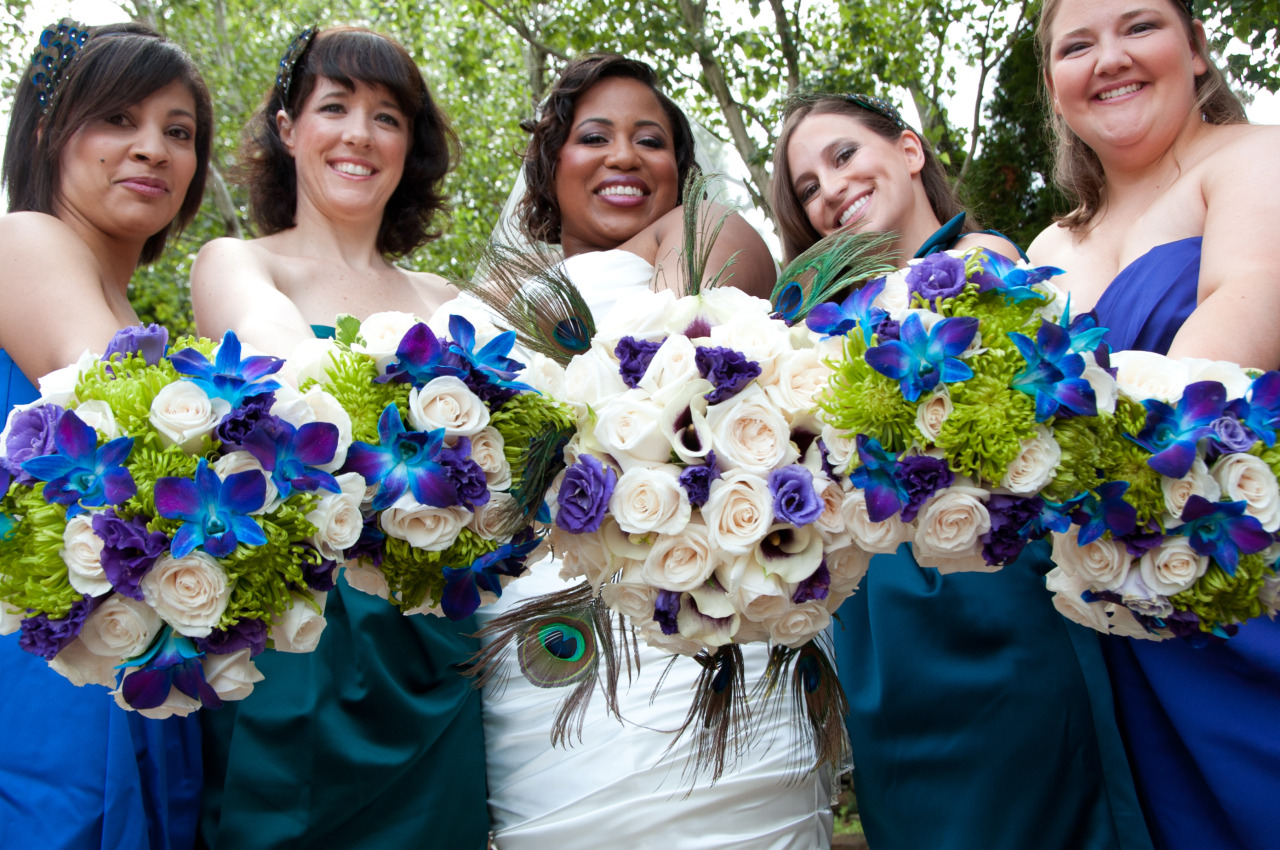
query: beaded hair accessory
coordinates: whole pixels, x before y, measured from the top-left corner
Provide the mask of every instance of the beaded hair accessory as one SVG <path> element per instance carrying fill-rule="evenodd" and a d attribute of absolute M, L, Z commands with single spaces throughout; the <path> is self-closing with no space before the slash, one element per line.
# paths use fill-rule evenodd
<path fill-rule="evenodd" d="M 58 86 L 66 75 L 67 70 L 89 37 L 88 26 L 71 18 L 65 18 L 55 24 L 51 24 L 42 30 L 38 44 L 33 52 L 31 62 L 31 83 L 35 88 L 42 113 L 47 113 L 56 95 Z"/>
<path fill-rule="evenodd" d="M 287 105 L 291 86 L 293 82 L 297 66 L 303 57 L 318 31 L 317 27 L 311 26 L 301 31 L 290 43 L 280 61 L 276 81 L 276 85 L 281 94 L 282 104 Z"/>
<path fill-rule="evenodd" d="M 848 93 L 840 95 L 844 100 L 880 116 L 890 121 L 900 129 L 906 130 L 910 129 L 906 122 L 904 121 L 895 105 L 888 101 L 878 97 L 856 93 Z"/>

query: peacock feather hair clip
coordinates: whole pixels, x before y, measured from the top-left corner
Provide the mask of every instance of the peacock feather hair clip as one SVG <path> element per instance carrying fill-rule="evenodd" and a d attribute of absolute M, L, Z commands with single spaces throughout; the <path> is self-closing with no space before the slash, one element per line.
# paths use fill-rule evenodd
<path fill-rule="evenodd" d="M 838 231 L 817 242 L 787 265 L 774 288 L 771 299 L 776 316 L 793 325 L 805 319 L 816 306 L 830 300 L 843 291 L 895 271 L 894 256 L 889 250 L 896 238 L 893 232 L 850 232 Z"/>
<path fill-rule="evenodd" d="M 797 648 L 779 645 L 773 647 L 764 673 L 751 692 L 751 700 L 773 705 L 772 712 L 787 711 L 792 719 L 793 741 L 806 740 L 812 741 L 813 767 L 829 765 L 841 772 L 851 762 L 851 748 L 845 723 L 848 704 L 831 659 L 832 649 L 829 638 L 821 635 Z M 807 772 L 808 764 L 793 764 L 795 780 L 799 781 Z M 789 698 L 772 699 L 783 688 L 790 690 Z M 806 751 L 805 747 L 791 746 L 788 751 L 798 754 Z"/>
<path fill-rule="evenodd" d="M 31 59 L 31 78 L 42 113 L 47 114 L 56 97 L 59 85 L 68 74 L 70 67 L 89 37 L 89 29 L 87 25 L 68 17 L 47 26 L 43 29 Z"/>
<path fill-rule="evenodd" d="M 295 36 L 286 49 L 280 61 L 276 81 L 276 86 L 280 93 L 282 104 L 287 110 L 290 92 L 298 66 L 318 32 L 318 28 L 313 25 L 304 29 Z"/>

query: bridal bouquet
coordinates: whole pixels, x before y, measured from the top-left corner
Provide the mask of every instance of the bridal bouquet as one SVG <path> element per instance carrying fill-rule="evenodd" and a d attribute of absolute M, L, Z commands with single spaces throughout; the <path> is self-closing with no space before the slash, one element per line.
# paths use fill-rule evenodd
<path fill-rule="evenodd" d="M 300 653 L 314 649 L 324 625 L 323 606 L 336 569 L 328 553 L 358 505 L 365 486 L 357 475 L 336 476 L 351 431 L 343 410 L 321 392 L 289 402 L 279 398 L 283 388 L 271 377 L 284 362 L 271 357 L 241 357 L 241 343 L 229 332 L 220 343 L 184 338 L 166 355 L 167 331 L 154 326 L 121 330 L 98 362 L 89 356 L 41 381 L 41 399 L 12 410 L 0 441 L 0 509 L 11 524 L 0 543 L 0 622 L 5 632 L 21 630 L 20 645 L 76 684 L 94 683 L 111 687 L 120 706 L 159 718 L 245 698 L 262 678 L 251 659 L 267 647 Z"/>
<path fill-rule="evenodd" d="M 448 336 L 440 336 L 408 313 L 378 313 L 363 321 L 341 316 L 334 341 L 318 341 L 310 353 L 297 355 L 301 389 L 331 393 L 351 417 L 354 438 L 342 469 L 358 474 L 369 487 L 361 532 L 333 554 L 346 562 L 345 577 L 353 587 L 389 599 L 403 612 L 441 614 L 457 621 L 471 615 L 479 605 L 496 600 L 505 584 L 525 572 L 525 561 L 540 541 L 533 527 L 545 487 L 572 424 L 572 412 L 516 380 L 524 365 L 509 357 L 515 336 L 455 315 L 448 319 Z"/>
<path fill-rule="evenodd" d="M 1280 447 L 1275 444 L 1280 420 L 1280 373 L 1272 372 L 1255 377 L 1232 363 L 1175 359 L 1137 351 L 1113 354 L 1120 394 L 1114 416 L 1098 420 L 1091 428 L 1094 438 L 1079 456 L 1067 459 L 1082 492 L 1056 509 L 1053 556 L 1057 566 L 1047 577 L 1061 613 L 1096 630 L 1152 640 L 1178 636 L 1197 642 L 1231 636 L 1240 622 L 1265 614 L 1273 617 L 1280 605 L 1280 580 L 1276 566 L 1280 525 Z"/>
<path fill-rule="evenodd" d="M 831 611 L 855 589 L 867 566 L 867 556 L 851 546 L 843 509 L 845 494 L 827 459 L 813 396 L 827 382 L 831 369 L 823 362 L 838 350 L 808 331 L 769 317 L 768 303 L 730 288 L 713 288 L 693 297 L 644 291 L 625 296 L 597 325 L 589 348 L 563 367 L 538 359 L 529 380 L 577 409 L 579 430 L 565 449 L 567 467 L 555 491 L 550 545 L 563 559 L 563 578 L 584 576 L 611 609 L 630 617 L 649 644 L 688 656 L 736 642 L 767 641 L 800 648 L 829 624 Z"/>
<path fill-rule="evenodd" d="M 863 285 L 841 303 L 818 304 L 806 318 L 810 330 L 844 342 L 829 388 L 818 396 L 827 426 L 823 435 L 837 473 L 846 473 L 854 489 L 846 514 L 854 543 L 868 552 L 893 552 L 902 542 L 912 542 L 919 563 L 946 571 L 993 571 L 1015 559 L 1029 540 L 1043 536 L 1046 515 L 1055 516 L 1045 499 L 1077 494 L 1083 488 L 1063 470 L 1064 456 L 1083 457 L 1093 438 L 1088 425 L 1116 399 L 1115 382 L 1108 370 L 1107 350 L 1091 313 L 1068 319 L 1060 292 L 1049 281 L 1059 270 L 1017 263 L 979 250 L 941 252 L 911 262 L 906 268 Z"/>

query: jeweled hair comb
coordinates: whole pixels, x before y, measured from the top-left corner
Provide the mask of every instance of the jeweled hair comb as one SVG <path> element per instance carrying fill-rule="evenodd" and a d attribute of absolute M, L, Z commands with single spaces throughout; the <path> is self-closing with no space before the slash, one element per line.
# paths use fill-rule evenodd
<path fill-rule="evenodd" d="M 301 31 L 290 43 L 280 61 L 276 81 L 276 85 L 281 94 L 282 104 L 287 106 L 291 87 L 297 67 L 318 31 L 314 25 Z"/>
<path fill-rule="evenodd" d="M 36 89 L 38 102 L 42 112 L 47 113 L 55 98 L 59 85 L 66 75 L 68 69 L 89 37 L 88 26 L 71 18 L 64 18 L 55 24 L 51 24 L 42 30 L 38 44 L 33 52 L 31 62 L 31 83 Z"/>

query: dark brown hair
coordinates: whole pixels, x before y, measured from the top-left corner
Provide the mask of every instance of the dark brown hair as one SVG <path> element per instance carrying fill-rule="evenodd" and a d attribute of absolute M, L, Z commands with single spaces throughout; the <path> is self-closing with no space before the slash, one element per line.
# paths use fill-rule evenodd
<path fill-rule="evenodd" d="M 810 115 L 836 114 L 849 117 L 883 138 L 895 142 L 906 132 L 910 132 L 920 140 L 925 159 L 920 175 L 925 192 L 935 215 L 942 224 L 965 210 L 956 198 L 944 169 L 929 143 L 913 130 L 905 129 L 885 114 L 869 108 L 841 94 L 811 93 L 793 97 L 787 107 L 774 154 L 770 199 L 778 222 L 785 262 L 789 262 L 821 238 L 810 222 L 794 190 L 787 155 L 787 147 L 799 124 Z M 966 230 L 977 229 L 972 220 L 966 220 Z"/>
<path fill-rule="evenodd" d="M 89 124 L 110 116 L 144 100 L 175 81 L 182 82 L 194 97 L 196 113 L 195 151 L 198 164 L 178 215 L 167 227 L 146 240 L 139 261 L 144 265 L 159 257 L 170 234 L 177 234 L 194 219 L 202 200 L 213 137 L 213 113 L 209 93 L 194 63 L 181 48 L 144 24 L 128 23 L 89 27 L 89 37 L 65 71 L 47 111 L 43 113 L 32 78 L 33 66 L 19 81 L 3 161 L 3 185 L 8 188 L 9 212 L 32 211 L 52 215 L 61 184 L 61 151 L 74 135 Z"/>
<path fill-rule="evenodd" d="M 1061 116 L 1048 109 L 1048 127 L 1053 139 L 1055 156 L 1054 179 L 1059 188 L 1076 204 L 1075 208 L 1057 220 L 1073 231 L 1087 227 L 1100 211 L 1105 200 L 1105 174 L 1096 153 L 1075 134 Z M 1182 25 L 1193 50 L 1206 63 L 1207 71 L 1195 78 L 1196 107 L 1205 122 L 1212 124 L 1229 124 L 1248 123 L 1243 106 L 1230 89 L 1221 70 L 1210 59 L 1206 44 L 1196 37 L 1190 10 L 1187 4 L 1175 3 L 1169 3 Z M 1036 37 L 1039 47 L 1047 103 L 1051 99 L 1047 94 L 1047 78 L 1051 55 L 1051 25 L 1063 0 L 1046 0 L 1036 27 Z"/>
<path fill-rule="evenodd" d="M 295 160 L 280 138 L 276 115 L 281 109 L 294 118 L 316 88 L 318 77 L 325 77 L 352 91 L 358 83 L 386 88 L 410 123 L 410 145 L 401 179 L 384 210 L 376 247 L 384 256 L 399 258 L 440 235 L 429 228 L 436 212 L 446 207 L 442 183 L 456 159 L 457 139 L 446 117 L 431 97 L 419 69 L 403 46 L 386 36 L 363 28 L 337 27 L 319 32 L 292 71 L 287 103 L 279 86 L 274 86 L 248 126 L 236 178 L 250 189 L 250 216 L 263 236 L 288 229 L 296 225 L 297 183 Z"/>
<path fill-rule="evenodd" d="M 575 59 L 566 66 L 549 94 L 537 120 L 523 122 L 522 127 L 532 134 L 524 158 L 525 194 L 517 206 L 517 215 L 521 231 L 532 240 L 558 245 L 561 239 L 561 212 L 555 192 L 555 179 L 559 155 L 569 136 L 577 101 L 599 82 L 609 78 L 634 79 L 646 85 L 654 94 L 672 126 L 679 190 L 682 195 L 687 175 L 696 165 L 692 131 L 688 120 L 680 108 L 658 89 L 656 74 L 647 63 L 614 54 L 592 54 Z"/>

